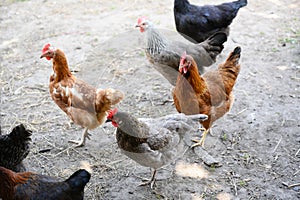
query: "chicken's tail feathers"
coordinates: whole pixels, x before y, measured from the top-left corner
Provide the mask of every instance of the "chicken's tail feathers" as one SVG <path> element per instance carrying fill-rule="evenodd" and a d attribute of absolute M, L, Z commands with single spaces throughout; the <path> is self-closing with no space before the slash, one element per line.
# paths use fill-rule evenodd
<path fill-rule="evenodd" d="M 227 34 L 224 32 L 218 32 L 214 34 L 207 39 L 208 43 L 209 44 L 213 46 L 217 46 L 222 47 L 223 50 L 223 42 L 224 44 L 227 40 Z"/>
<path fill-rule="evenodd" d="M 112 105 L 114 105 L 120 102 L 124 97 L 124 93 L 118 90 L 112 89 L 110 88 L 106 90 L 106 95 L 107 99 L 109 99 Z"/>
<path fill-rule="evenodd" d="M 241 52 L 241 47 L 237 46 L 233 51 L 233 53 L 232 51 L 226 61 L 227 62 L 231 62 L 235 64 L 238 64 L 240 58 Z"/>
<path fill-rule="evenodd" d="M 100 101 L 107 104 L 113 105 L 117 104 L 124 98 L 124 94 L 121 91 L 110 88 L 102 90 L 99 92 L 97 92 L 97 101 Z"/>
<path fill-rule="evenodd" d="M 237 2 L 239 6 L 239 8 L 246 6 L 248 2 L 246 1 L 248 0 L 240 0 Z"/>
<path fill-rule="evenodd" d="M 87 170 L 83 169 L 79 169 L 70 176 L 65 182 L 69 184 L 69 186 L 73 189 L 79 190 L 83 190 L 85 186 L 89 181 L 91 177 L 91 175 Z"/>
<path fill-rule="evenodd" d="M 219 65 L 219 69 L 218 69 L 223 81 L 224 87 L 225 90 L 227 94 L 230 94 L 234 85 L 240 70 L 240 66 L 239 61 L 241 54 L 241 49 L 240 47 L 236 47 L 229 55 L 226 61 L 223 63 Z"/>
<path fill-rule="evenodd" d="M 211 58 L 211 59 L 215 61 L 217 56 L 221 53 L 224 48 L 224 45 L 223 45 L 227 40 L 227 34 L 224 32 L 217 32 L 204 41 L 203 42 L 203 46 L 205 49 L 209 54 Z"/>

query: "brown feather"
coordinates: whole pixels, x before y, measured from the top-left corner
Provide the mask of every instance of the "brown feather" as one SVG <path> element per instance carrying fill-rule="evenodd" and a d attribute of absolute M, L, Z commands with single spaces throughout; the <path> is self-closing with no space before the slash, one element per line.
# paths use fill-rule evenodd
<path fill-rule="evenodd" d="M 4 200 L 13 200 L 14 193 L 15 191 L 15 187 L 20 184 L 24 184 L 29 178 L 32 174 L 31 172 L 27 172 L 17 173 L 3 167 L 0 167 L 0 197 Z"/>

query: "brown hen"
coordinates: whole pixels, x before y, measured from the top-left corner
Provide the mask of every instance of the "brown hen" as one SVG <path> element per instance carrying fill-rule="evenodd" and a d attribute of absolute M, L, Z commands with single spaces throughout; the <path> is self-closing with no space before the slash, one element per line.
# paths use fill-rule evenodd
<path fill-rule="evenodd" d="M 88 130 L 96 128 L 105 122 L 109 111 L 112 107 L 120 102 L 124 98 L 124 94 L 120 91 L 113 89 L 97 89 L 78 79 L 73 75 L 69 69 L 66 57 L 62 50 L 52 48 L 50 44 L 46 44 L 43 49 L 42 54 L 40 58 L 46 57 L 49 60 L 53 59 L 53 73 L 50 77 L 50 81 L 49 88 L 51 96 L 54 101 L 69 117 L 73 122 L 85 128 L 84 129 L 81 140 L 77 141 L 71 140 L 70 142 L 77 143 L 77 147 L 84 146 L 86 138 L 89 138 Z"/>
<path fill-rule="evenodd" d="M 202 76 L 199 75 L 197 64 L 191 56 L 184 54 L 181 58 L 178 77 L 177 80 L 176 85 L 173 91 L 173 95 L 174 103 L 178 112 L 189 115 L 198 114 L 204 114 L 208 115 L 208 120 L 200 122 L 204 128 L 204 132 L 200 141 L 192 146 L 204 145 L 204 141 L 207 134 L 213 123 L 229 111 L 234 100 L 232 90 L 240 70 L 239 60 L 241 48 L 237 46 L 224 63 L 219 65 L 218 69 L 207 72 Z"/>

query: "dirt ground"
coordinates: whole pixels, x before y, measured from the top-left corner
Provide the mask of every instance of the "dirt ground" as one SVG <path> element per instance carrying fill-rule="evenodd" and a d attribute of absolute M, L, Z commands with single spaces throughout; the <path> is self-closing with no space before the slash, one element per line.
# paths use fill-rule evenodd
<path fill-rule="evenodd" d="M 61 49 L 66 53 L 71 68 L 77 76 L 94 86 L 103 88 L 112 87 L 122 90 L 127 96 L 118 107 L 139 117 L 155 117 L 177 112 L 171 102 L 171 85 L 149 64 L 143 52 L 142 35 L 134 27 L 138 16 L 148 16 L 159 28 L 171 30 L 176 36 L 173 14 L 173 1 L 137 0 L 113 0 L 109 1 L 83 0 L 50 1 L 46 0 L 5 0 L 0 2 L 0 48 L 1 124 L 2 132 L 7 133 L 17 124 L 23 123 L 33 131 L 31 152 L 25 162 L 30 171 L 66 178 L 81 166 L 80 161 L 88 161 L 93 167 L 92 177 L 85 190 L 85 199 L 261 199 L 300 199 L 300 193 L 300 19 L 300 0 L 250 0 L 247 7 L 241 9 L 231 26 L 231 33 L 224 50 L 218 58 L 217 63 L 223 62 L 229 52 L 239 45 L 242 49 L 241 64 L 241 71 L 234 89 L 235 101 L 231 112 L 214 124 L 213 133 L 206 139 L 205 150 L 200 153 L 206 153 L 218 160 L 221 166 L 207 166 L 201 157 L 192 150 L 188 150 L 183 157 L 172 164 L 158 171 L 158 180 L 154 189 L 139 186 L 142 177 L 146 178 L 150 176 L 150 170 L 137 164 L 121 154 L 117 146 L 113 127 L 108 124 L 91 131 L 92 137 L 83 148 L 74 149 L 68 140 L 80 138 L 82 129 L 75 124 L 69 125 L 69 119 L 52 101 L 48 92 L 49 75 L 52 71 L 52 63 L 44 59 L 39 59 L 43 45 L 48 42 Z M 226 0 L 208 1 L 193 0 L 197 5 L 221 3 Z M 50 152 L 38 152 L 48 148 Z"/>

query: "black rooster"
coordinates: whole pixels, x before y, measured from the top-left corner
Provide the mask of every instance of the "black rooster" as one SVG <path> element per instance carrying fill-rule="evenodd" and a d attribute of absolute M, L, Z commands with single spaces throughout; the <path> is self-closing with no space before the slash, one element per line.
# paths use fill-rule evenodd
<path fill-rule="evenodd" d="M 240 0 L 232 2 L 220 4 L 221 5 L 210 5 L 198 6 L 190 4 L 188 0 L 174 0 L 174 14 L 176 26 L 177 31 L 183 36 L 190 41 L 195 43 L 199 43 L 205 40 L 215 33 L 220 31 L 225 32 L 229 35 L 229 26 L 233 20 L 236 16 L 240 8 L 247 5 L 247 0 Z"/>

